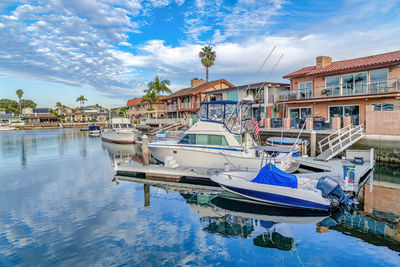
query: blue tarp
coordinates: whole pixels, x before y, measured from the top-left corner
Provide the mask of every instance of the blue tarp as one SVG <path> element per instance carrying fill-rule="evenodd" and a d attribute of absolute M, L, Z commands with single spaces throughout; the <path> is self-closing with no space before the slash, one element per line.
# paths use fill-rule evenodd
<path fill-rule="evenodd" d="M 253 182 L 263 184 L 282 186 L 286 187 L 297 188 L 298 186 L 297 182 L 297 178 L 295 175 L 286 173 L 278 168 L 274 165 L 271 163 L 269 163 L 262 168 L 256 177 L 252 180 L 250 181 Z"/>

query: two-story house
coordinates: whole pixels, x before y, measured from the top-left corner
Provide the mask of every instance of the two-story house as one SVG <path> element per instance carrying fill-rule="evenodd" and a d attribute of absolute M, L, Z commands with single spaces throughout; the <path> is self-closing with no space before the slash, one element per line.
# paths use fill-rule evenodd
<path fill-rule="evenodd" d="M 332 61 L 332 57 L 320 56 L 316 58 L 316 65 L 303 68 L 286 75 L 282 77 L 290 80 L 290 91 L 281 96 L 280 103 L 284 104 L 287 117 L 294 118 L 303 119 L 307 117 L 312 117 L 316 120 L 320 120 L 331 121 L 331 117 L 339 117 L 350 116 L 353 124 L 358 124 L 366 122 L 366 107 L 370 105 L 374 106 L 376 110 L 393 110 L 393 103 L 400 98 L 399 88 L 400 68 L 400 51 L 359 58 L 339 61 Z"/>
<path fill-rule="evenodd" d="M 192 115 L 196 115 L 199 109 L 201 103 L 207 99 L 205 93 L 207 92 L 224 89 L 225 88 L 233 87 L 233 85 L 224 79 L 212 81 L 206 83 L 203 79 L 195 78 L 191 80 L 191 85 L 189 88 L 185 88 L 171 94 L 163 99 L 165 106 L 167 117 L 171 118 L 175 117 L 180 118 L 187 118 Z"/>
<path fill-rule="evenodd" d="M 207 97 L 207 101 L 229 100 L 238 101 L 244 94 L 247 89 L 246 95 L 252 95 L 254 100 L 252 114 L 259 114 L 263 118 L 269 117 L 273 117 L 273 104 L 279 100 L 279 96 L 288 92 L 289 90 L 289 84 L 284 83 L 264 82 L 260 82 L 262 83 L 257 83 L 226 88 L 218 90 L 206 92 Z"/>

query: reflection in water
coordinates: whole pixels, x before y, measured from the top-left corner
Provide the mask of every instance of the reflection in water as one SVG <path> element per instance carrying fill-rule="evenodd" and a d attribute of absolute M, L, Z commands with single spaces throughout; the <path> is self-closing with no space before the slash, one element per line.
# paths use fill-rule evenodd
<path fill-rule="evenodd" d="M 373 194 L 367 195 L 369 189 L 364 192 L 364 211 L 351 215 L 300 214 L 286 213 L 279 209 L 256 209 L 219 196 L 221 188 L 168 183 L 139 179 L 133 182 L 118 181 L 119 177 L 112 183 L 115 172 L 111 165 L 112 158 L 136 154 L 131 146 L 108 146 L 98 138 L 90 138 L 85 134 L 69 129 L 26 131 L 0 134 L 0 266 L 18 266 L 137 265 L 141 266 L 232 265 L 344 266 L 350 262 L 365 266 L 370 265 L 397 266 L 399 261 L 399 224 L 398 191 L 394 186 L 392 191 L 374 186 Z"/>
<path fill-rule="evenodd" d="M 141 154 L 141 149 L 139 144 L 119 144 L 107 142 L 103 141 L 102 144 L 103 149 L 105 149 L 108 153 L 112 162 L 116 161 L 117 160 L 128 160 L 126 161 L 133 160 L 142 163 L 142 160 L 140 156 Z"/>
<path fill-rule="evenodd" d="M 379 213 L 372 207 L 373 213 L 365 213 L 366 208 L 371 210 L 371 195 L 388 194 L 392 196 L 396 194 L 400 198 L 400 190 L 388 193 L 388 188 L 375 186 L 376 191 L 370 192 L 368 186 L 365 191 L 364 211 L 352 214 L 339 210 L 329 216 L 325 213 L 285 209 L 253 204 L 234 200 L 228 192 L 220 193 L 203 191 L 199 193 L 195 186 L 169 183 L 125 177 L 115 176 L 115 179 L 144 183 L 145 206 L 149 208 L 150 200 L 150 182 L 154 188 L 162 188 L 169 192 L 178 192 L 183 198 L 189 207 L 201 216 L 200 220 L 203 231 L 225 237 L 236 237 L 252 239 L 255 246 L 288 251 L 295 249 L 295 240 L 289 231 L 280 232 L 280 230 L 287 230 L 285 226 L 296 224 L 315 225 L 317 233 L 329 233 L 329 230 L 334 230 L 347 235 L 351 235 L 371 244 L 379 246 L 384 246 L 396 251 L 400 251 L 400 216 L 390 212 L 392 221 L 388 221 L 388 212 L 380 211 Z M 377 214 L 385 214 L 385 218 L 378 219 Z M 378 200 L 379 205 L 389 204 Z M 400 203 L 400 199 L 394 198 L 395 202 Z M 400 214 L 400 210 L 394 211 L 392 207 L 391 210 Z"/>

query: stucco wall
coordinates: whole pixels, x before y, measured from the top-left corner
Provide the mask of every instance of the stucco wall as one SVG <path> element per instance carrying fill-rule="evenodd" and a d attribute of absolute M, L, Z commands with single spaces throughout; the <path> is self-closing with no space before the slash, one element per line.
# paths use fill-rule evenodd
<path fill-rule="evenodd" d="M 366 107 L 366 134 L 389 135 L 400 135 L 400 110 L 388 111 L 374 111 L 372 105 Z"/>

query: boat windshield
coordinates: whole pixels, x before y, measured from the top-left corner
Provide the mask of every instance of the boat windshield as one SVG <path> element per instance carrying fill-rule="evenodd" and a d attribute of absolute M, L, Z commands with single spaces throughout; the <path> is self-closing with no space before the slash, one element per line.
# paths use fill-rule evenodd
<path fill-rule="evenodd" d="M 252 108 L 251 109 L 252 103 L 248 101 L 243 101 L 241 102 L 225 100 L 227 101 L 219 101 L 205 102 L 201 103 L 199 112 L 198 116 L 201 121 L 205 121 L 219 123 L 224 124 L 224 125 L 230 133 L 237 135 L 241 135 L 251 128 Z"/>
<path fill-rule="evenodd" d="M 131 129 L 134 127 L 132 126 L 134 125 L 128 124 L 128 128 L 132 128 Z"/>

